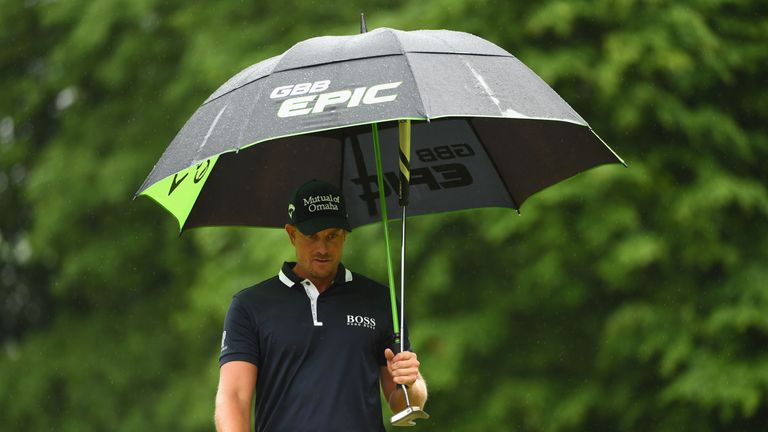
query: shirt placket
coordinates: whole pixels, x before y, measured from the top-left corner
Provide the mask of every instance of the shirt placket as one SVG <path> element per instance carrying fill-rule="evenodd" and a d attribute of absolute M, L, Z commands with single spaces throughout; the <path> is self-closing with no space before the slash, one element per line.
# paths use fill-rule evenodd
<path fill-rule="evenodd" d="M 318 314 L 317 310 L 318 298 L 320 294 L 319 291 L 313 283 L 310 280 L 306 279 L 301 282 L 310 301 L 311 311 L 314 327 L 323 326 L 323 323 L 318 320 Z"/>

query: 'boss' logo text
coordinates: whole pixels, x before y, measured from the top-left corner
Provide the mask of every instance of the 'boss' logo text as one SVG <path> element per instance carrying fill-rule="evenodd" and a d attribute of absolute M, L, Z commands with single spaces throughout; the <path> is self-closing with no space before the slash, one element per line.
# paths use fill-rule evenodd
<path fill-rule="evenodd" d="M 347 325 L 352 326 L 357 326 L 364 327 L 372 329 L 376 329 L 375 328 L 376 323 L 374 318 L 361 316 L 347 315 Z"/>

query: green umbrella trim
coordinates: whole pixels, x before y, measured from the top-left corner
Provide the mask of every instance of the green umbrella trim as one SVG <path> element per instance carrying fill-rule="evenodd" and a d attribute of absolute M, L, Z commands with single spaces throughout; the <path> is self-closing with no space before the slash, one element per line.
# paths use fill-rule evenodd
<path fill-rule="evenodd" d="M 220 156 L 216 155 L 197 164 L 159 181 L 140 193 L 153 199 L 172 214 L 177 220 L 181 231 L 210 173 L 213 169 Z"/>

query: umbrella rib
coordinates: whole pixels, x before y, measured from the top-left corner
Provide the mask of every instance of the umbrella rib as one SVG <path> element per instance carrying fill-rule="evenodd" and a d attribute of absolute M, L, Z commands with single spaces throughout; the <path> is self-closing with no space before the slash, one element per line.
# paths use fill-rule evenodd
<path fill-rule="evenodd" d="M 406 52 L 403 52 L 403 56 L 405 59 L 407 66 L 407 70 L 409 70 L 415 86 L 418 98 L 421 103 L 422 109 L 420 114 L 429 119 L 430 115 L 427 111 L 427 107 L 418 81 L 411 66 L 410 58 Z M 402 49 L 402 43 L 401 46 Z"/>
<path fill-rule="evenodd" d="M 391 32 L 394 38 L 397 42 L 400 48 L 400 54 L 405 60 L 407 68 L 406 68 L 410 73 L 412 79 L 414 83 L 416 90 L 418 99 L 421 103 L 422 109 L 420 114 L 429 119 L 429 112 L 428 114 L 425 102 L 424 103 L 423 93 L 420 88 L 419 83 L 417 79 L 413 69 L 411 63 L 408 53 L 405 49 L 402 42 L 395 32 Z"/>
<path fill-rule="evenodd" d="M 369 178 L 364 158 L 359 141 L 356 134 L 351 136 L 351 144 L 358 174 L 360 181 L 360 185 L 363 190 L 363 194 L 368 208 L 369 215 L 376 215 L 376 209 L 374 195 L 370 187 Z"/>
<path fill-rule="evenodd" d="M 321 66 L 367 59 L 400 56 L 409 53 L 432 54 L 464 55 L 468 55 L 482 57 L 491 57 L 516 58 L 512 55 L 491 54 L 464 52 L 449 52 L 427 51 L 408 51 L 402 50 L 402 44 L 400 53 L 381 54 L 359 57 L 349 58 L 299 66 L 276 70 L 273 70 L 268 76 L 277 73 L 318 67 Z M 249 83 L 243 85 L 251 84 Z"/>
<path fill-rule="evenodd" d="M 221 109 L 213 121 L 208 129 L 206 134 L 196 153 L 195 154 L 195 159 L 196 159 L 207 143 L 214 129 L 218 123 L 220 119 L 223 114 L 227 109 L 229 105 L 227 104 Z"/>

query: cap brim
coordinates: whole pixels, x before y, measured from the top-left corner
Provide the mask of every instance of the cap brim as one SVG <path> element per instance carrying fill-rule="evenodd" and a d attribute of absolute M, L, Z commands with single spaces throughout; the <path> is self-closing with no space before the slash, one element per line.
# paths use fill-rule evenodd
<path fill-rule="evenodd" d="M 350 232 L 352 231 L 347 220 L 343 218 L 333 217 L 321 217 L 319 218 L 315 218 L 296 224 L 297 227 L 302 234 L 311 235 L 328 228 L 340 228 Z"/>

